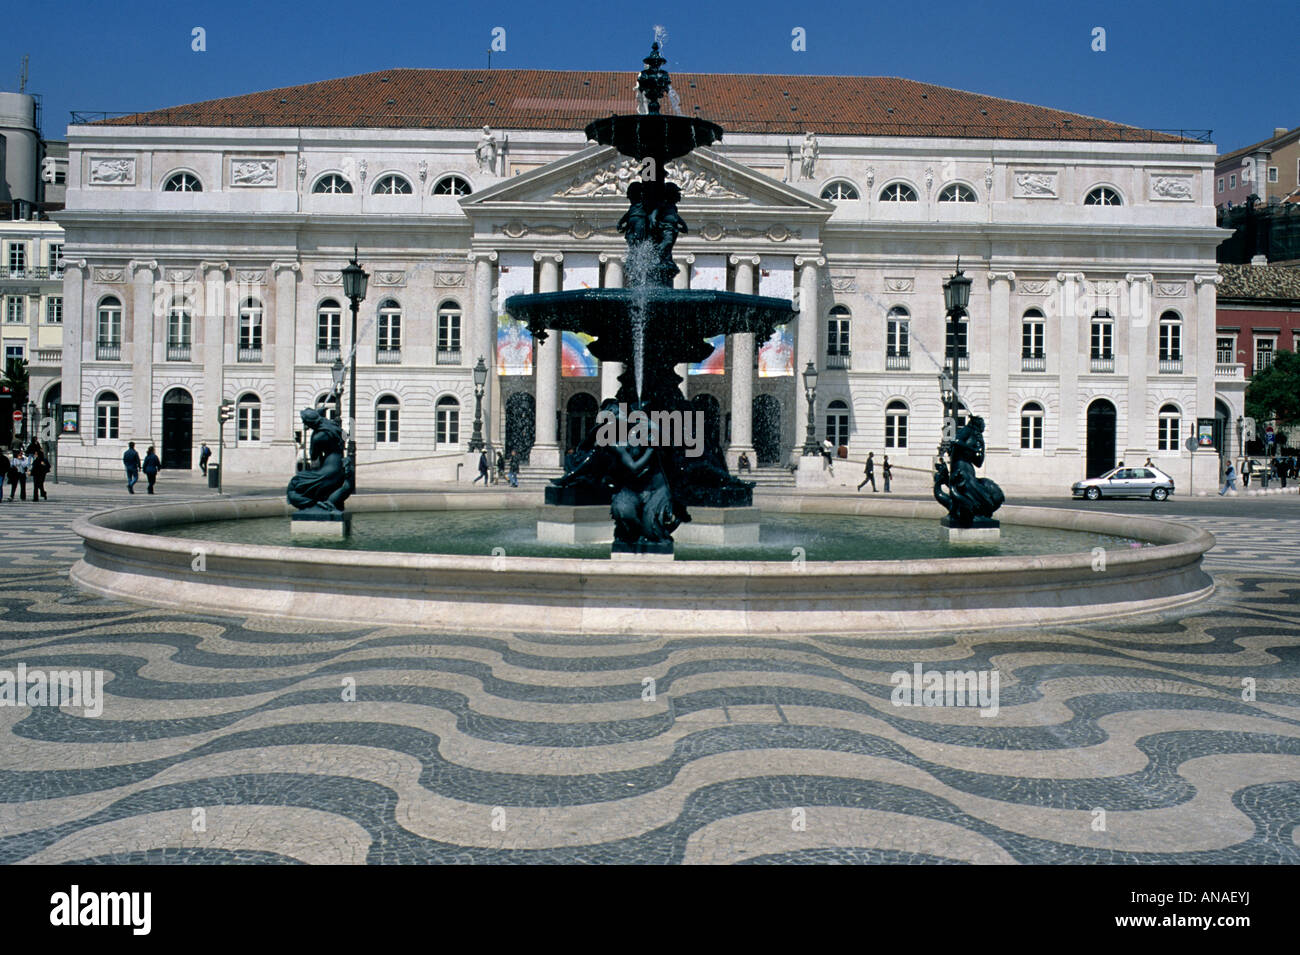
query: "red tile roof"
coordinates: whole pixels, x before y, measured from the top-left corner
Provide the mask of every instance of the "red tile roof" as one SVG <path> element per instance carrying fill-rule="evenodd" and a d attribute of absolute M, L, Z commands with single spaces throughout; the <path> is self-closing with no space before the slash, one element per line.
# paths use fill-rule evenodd
<path fill-rule="evenodd" d="M 635 73 L 498 69 L 394 69 L 99 120 L 100 125 L 155 126 L 409 128 L 580 129 L 596 117 L 634 111 Z M 1174 142 L 1181 137 L 1076 114 L 894 77 L 674 73 L 673 84 L 683 113 L 702 116 L 734 132 L 801 134 L 807 129 L 823 134 Z"/>

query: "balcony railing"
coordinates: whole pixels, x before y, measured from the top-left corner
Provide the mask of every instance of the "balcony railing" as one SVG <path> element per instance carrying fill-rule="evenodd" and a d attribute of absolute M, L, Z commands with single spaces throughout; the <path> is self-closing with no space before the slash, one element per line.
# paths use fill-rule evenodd
<path fill-rule="evenodd" d="M 1027 372 L 1045 372 L 1046 368 L 1046 362 L 1045 355 L 1041 353 L 1029 355 L 1022 354 L 1022 371 Z"/>
<path fill-rule="evenodd" d="M 64 276 L 62 268 L 32 267 L 15 268 L 7 267 L 0 271 L 0 278 L 23 280 L 35 280 L 60 279 Z"/>
<path fill-rule="evenodd" d="M 187 344 L 169 344 L 166 351 L 166 360 L 187 362 L 191 360 L 191 346 Z"/>
<path fill-rule="evenodd" d="M 1094 373 L 1114 373 L 1115 369 L 1115 361 L 1113 356 L 1103 357 L 1093 356 L 1091 359 L 1091 371 Z"/>
<path fill-rule="evenodd" d="M 247 363 L 260 363 L 263 359 L 263 350 L 261 346 L 255 347 L 239 347 L 237 351 L 237 361 Z"/>
<path fill-rule="evenodd" d="M 117 361 L 121 359 L 121 348 L 120 343 L 113 343 L 99 342 L 96 346 L 96 360 Z"/>
<path fill-rule="evenodd" d="M 910 355 L 906 353 L 900 354 L 893 354 L 887 353 L 885 359 L 885 366 L 887 370 L 910 370 Z"/>
<path fill-rule="evenodd" d="M 339 346 L 322 346 L 318 344 L 316 351 L 316 363 L 331 364 L 342 355 Z"/>
<path fill-rule="evenodd" d="M 401 362 L 401 349 L 400 348 L 378 348 L 376 351 L 376 362 L 380 364 L 396 364 Z"/>
<path fill-rule="evenodd" d="M 1160 374 L 1182 374 L 1183 370 L 1183 363 L 1181 357 L 1177 358 L 1160 358 L 1158 362 L 1158 370 Z"/>
<path fill-rule="evenodd" d="M 62 351 L 61 347 L 52 349 L 36 349 L 34 353 L 35 357 L 35 363 L 42 365 L 61 365 Z"/>
<path fill-rule="evenodd" d="M 461 365 L 461 348 L 439 347 L 436 353 L 436 365 Z"/>
<path fill-rule="evenodd" d="M 827 369 L 846 369 L 850 368 L 851 360 L 851 356 L 849 352 L 838 352 L 834 353 L 828 353 L 826 357 L 826 365 Z"/>
<path fill-rule="evenodd" d="M 957 367 L 959 371 L 969 369 L 969 355 L 959 355 L 957 359 Z M 950 353 L 945 355 L 944 363 L 945 367 L 951 367 L 952 361 L 952 357 Z"/>
<path fill-rule="evenodd" d="M 1244 363 L 1223 362 L 1215 364 L 1215 380 L 1241 381 L 1245 381 L 1245 367 Z"/>

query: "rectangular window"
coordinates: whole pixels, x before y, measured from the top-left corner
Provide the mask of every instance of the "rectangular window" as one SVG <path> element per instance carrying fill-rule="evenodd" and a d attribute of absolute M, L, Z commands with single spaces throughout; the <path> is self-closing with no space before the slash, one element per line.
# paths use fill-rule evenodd
<path fill-rule="evenodd" d="M 439 314 L 438 329 L 438 341 L 437 346 L 439 351 L 460 350 L 460 311 L 444 311 Z"/>
<path fill-rule="evenodd" d="M 1096 359 L 1113 359 L 1113 324 L 1109 322 L 1093 322 L 1091 326 L 1091 358 Z"/>
<path fill-rule="evenodd" d="M 240 313 L 239 349 L 244 350 L 255 349 L 260 350 L 262 346 L 262 314 L 260 310 L 245 310 Z"/>
<path fill-rule="evenodd" d="M 1158 450 L 1163 451 L 1177 451 L 1180 427 L 1180 418 L 1166 415 L 1160 418 L 1158 424 Z"/>
<path fill-rule="evenodd" d="M 376 423 L 376 443 L 397 443 L 399 439 L 399 408 L 395 407 L 381 407 L 377 410 Z"/>
<path fill-rule="evenodd" d="M 341 311 L 324 310 L 319 313 L 318 324 L 318 349 L 340 349 L 341 335 Z"/>
<path fill-rule="evenodd" d="M 1229 176 L 1229 189 L 1235 189 L 1237 184 L 1237 177 L 1235 173 Z"/>
<path fill-rule="evenodd" d="M 6 368 L 10 361 L 15 360 L 22 361 L 25 356 L 25 347 L 21 344 L 12 344 L 6 343 L 5 348 L 5 360 Z"/>
<path fill-rule="evenodd" d="M 909 323 L 905 320 L 889 320 L 887 324 L 887 357 L 909 357 Z"/>
<path fill-rule="evenodd" d="M 1042 450 L 1043 419 L 1041 415 L 1021 415 L 1021 449 Z"/>
<path fill-rule="evenodd" d="M 63 243 L 51 243 L 48 245 L 47 258 L 47 263 L 49 270 L 53 273 L 62 270 Z"/>
<path fill-rule="evenodd" d="M 1254 372 L 1258 374 L 1271 366 L 1276 345 L 1276 338 L 1255 338 L 1255 363 Z"/>
<path fill-rule="evenodd" d="M 850 319 L 830 318 L 827 324 L 827 354 L 834 356 L 846 355 L 850 354 L 849 345 Z"/>
<path fill-rule="evenodd" d="M 168 347 L 184 348 L 191 344 L 191 317 L 188 311 L 182 310 L 174 310 L 169 314 Z"/>
<path fill-rule="evenodd" d="M 401 314 L 397 312 L 385 312 L 380 313 L 378 317 L 378 348 L 382 351 L 401 349 Z"/>
<path fill-rule="evenodd" d="M 1181 360 L 1181 325 L 1174 323 L 1161 323 L 1159 330 L 1159 360 L 1164 361 L 1176 361 Z"/>
<path fill-rule="evenodd" d="M 1279 182 L 1279 171 L 1278 167 L 1270 166 L 1267 173 L 1268 181 L 1270 183 L 1275 183 Z"/>
<path fill-rule="evenodd" d="M 1216 362 L 1220 364 L 1234 364 L 1236 359 L 1235 350 L 1236 341 L 1234 337 L 1226 336 L 1219 336 L 1216 340 Z"/>
<path fill-rule="evenodd" d="M 237 420 L 237 441 L 260 441 L 260 405 L 250 403 L 239 405 Z"/>
<path fill-rule="evenodd" d="M 96 437 L 101 440 L 116 440 L 119 435 L 119 405 L 115 403 L 102 403 L 97 405 L 96 424 Z"/>
<path fill-rule="evenodd" d="M 1224 180 L 1221 176 L 1217 181 L 1217 193 L 1224 193 Z"/>
<path fill-rule="evenodd" d="M 21 323 L 25 322 L 25 297 L 21 296 L 12 296 L 7 298 L 6 304 L 5 321 L 8 323 Z"/>
<path fill-rule="evenodd" d="M 968 357 L 967 342 L 968 322 L 964 319 L 954 322 L 947 322 L 945 357 L 950 359 L 954 357 L 954 347 L 956 348 L 955 357 L 961 358 Z"/>
<path fill-rule="evenodd" d="M 907 447 L 907 416 L 903 414 L 891 414 L 886 416 L 885 439 L 885 447 L 902 449 Z"/>
<path fill-rule="evenodd" d="M 47 324 L 62 324 L 63 318 L 63 298 L 60 296 L 49 296 L 46 301 L 46 308 L 45 319 Z"/>
<path fill-rule="evenodd" d="M 11 276 L 16 275 L 21 277 L 24 273 L 26 268 L 26 244 L 23 242 L 9 242 L 8 265 Z"/>
<path fill-rule="evenodd" d="M 1036 321 L 1022 323 L 1022 358 L 1043 358 L 1045 354 L 1045 323 Z"/>

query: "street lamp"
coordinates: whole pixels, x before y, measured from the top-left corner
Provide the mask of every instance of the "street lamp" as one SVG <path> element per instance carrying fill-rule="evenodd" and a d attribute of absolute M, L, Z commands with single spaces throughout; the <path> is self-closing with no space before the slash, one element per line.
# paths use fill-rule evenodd
<path fill-rule="evenodd" d="M 351 328 L 351 376 L 350 387 L 348 441 L 347 452 L 354 469 L 354 491 L 355 485 L 356 447 L 355 438 L 356 404 L 357 325 L 359 304 L 366 297 L 368 274 L 357 263 L 357 250 L 354 245 L 354 255 L 349 263 L 342 271 L 342 279 L 344 294 L 350 300 L 352 321 Z"/>
<path fill-rule="evenodd" d="M 484 450 L 485 446 L 482 430 L 482 399 L 484 395 L 487 376 L 487 370 L 483 356 L 480 356 L 473 371 L 473 378 L 476 403 L 473 431 L 468 447 L 469 452 Z"/>
<path fill-rule="evenodd" d="M 815 436 L 815 412 L 816 388 L 818 373 L 814 363 L 810 360 L 802 374 L 808 408 L 806 439 L 802 452 L 803 456 L 816 455 L 820 453 Z"/>
<path fill-rule="evenodd" d="M 959 365 L 957 325 L 961 317 L 967 314 L 972 281 L 960 268 L 959 256 L 955 273 L 942 283 L 948 325 L 947 336 L 951 343 L 949 357 L 951 361 L 950 382 L 945 382 L 941 375 L 941 388 L 945 390 L 944 400 L 951 423 L 945 422 L 945 431 L 952 431 L 954 436 L 960 407 L 959 384 Z M 951 438 L 945 433 L 944 444 Z"/>
<path fill-rule="evenodd" d="M 34 439 L 37 437 L 37 423 L 36 419 L 37 407 L 34 401 L 29 400 L 26 407 L 26 421 L 29 438 Z"/>

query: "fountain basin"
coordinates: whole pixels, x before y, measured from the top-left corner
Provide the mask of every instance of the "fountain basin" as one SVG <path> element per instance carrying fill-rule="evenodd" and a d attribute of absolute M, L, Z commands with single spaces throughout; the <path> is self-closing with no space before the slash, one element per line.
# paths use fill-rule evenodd
<path fill-rule="evenodd" d="M 622 154 L 638 159 L 651 158 L 664 162 L 685 156 L 696 148 L 710 146 L 723 139 L 723 130 L 719 125 L 700 118 L 657 113 L 614 115 L 590 122 L 585 128 L 587 139 L 605 145 L 612 145 Z"/>
<path fill-rule="evenodd" d="M 1079 530 L 1149 541 L 1153 546 L 1108 550 L 1101 571 L 1094 553 L 872 561 L 776 561 L 704 560 L 652 564 L 595 559 L 417 554 L 226 543 L 161 536 L 166 528 L 195 522 L 288 516 L 291 508 L 280 498 L 252 498 L 121 508 L 88 516 L 73 526 L 84 542 L 85 555 L 71 570 L 72 581 L 94 593 L 189 611 L 279 617 L 333 624 L 414 626 L 454 632 L 546 632 L 585 635 L 722 633 L 773 636 L 804 633 L 870 638 L 905 632 L 1052 624 L 1164 610 L 1206 598 L 1214 589 L 1200 562 L 1215 540 L 1204 531 L 1164 520 L 1045 508 L 1003 507 L 1004 530 L 1016 525 Z M 484 491 L 473 493 L 411 493 L 360 495 L 348 501 L 351 513 L 469 510 L 483 507 L 537 509 L 542 495 Z M 934 502 L 775 496 L 762 502 L 764 512 L 924 518 L 933 534 L 943 510 Z"/>

